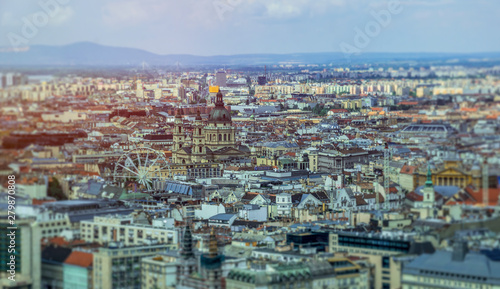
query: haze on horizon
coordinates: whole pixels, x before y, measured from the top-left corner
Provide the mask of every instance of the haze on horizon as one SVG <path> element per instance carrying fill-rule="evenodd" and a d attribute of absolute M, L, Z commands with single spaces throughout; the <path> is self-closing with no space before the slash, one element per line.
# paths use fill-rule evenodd
<path fill-rule="evenodd" d="M 388 9 L 388 0 L 223 0 L 94 0 L 86 1 L 64 0 L 32 0 L 22 1 L 6 0 L 0 2 L 0 46 L 10 46 L 9 34 L 22 35 L 23 21 L 31 19 L 37 13 L 46 11 L 39 3 L 57 3 L 58 7 L 28 40 L 28 44 L 62 45 L 85 41 L 112 46 L 137 48 L 160 54 L 224 55 L 255 53 L 341 52 L 341 43 L 353 44 L 357 28 L 364 30 L 368 22 L 375 20 L 373 14 Z M 432 0 L 400 0 L 401 13 L 392 14 L 388 24 L 372 37 L 361 52 L 452 52 L 464 53 L 500 51 L 500 39 L 495 28 L 500 27 L 500 1 Z"/>

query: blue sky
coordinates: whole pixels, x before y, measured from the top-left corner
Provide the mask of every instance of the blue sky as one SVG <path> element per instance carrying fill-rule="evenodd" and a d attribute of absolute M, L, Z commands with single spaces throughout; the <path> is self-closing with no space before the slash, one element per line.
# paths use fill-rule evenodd
<path fill-rule="evenodd" d="M 106 45 L 138 48 L 161 54 L 182 54 L 211 55 L 253 53 L 336 52 L 342 51 L 342 43 L 358 48 L 363 52 L 481 52 L 500 51 L 500 40 L 498 29 L 500 25 L 500 1 L 478 0 L 399 0 L 399 13 L 390 13 L 391 18 L 385 27 L 379 26 L 380 30 L 374 30 L 362 47 L 355 45 L 356 29 L 363 31 L 375 20 L 373 14 L 383 13 L 388 10 L 389 0 L 144 0 L 137 1 L 128 0 L 0 0 L 0 46 L 9 46 L 12 35 L 23 36 L 23 18 L 33 22 L 34 15 L 38 15 L 40 24 L 36 32 L 24 37 L 26 45 L 43 44 L 63 45 L 83 41 L 88 41 Z M 40 3 L 55 3 L 59 7 L 45 19 L 39 13 L 46 13 Z"/>

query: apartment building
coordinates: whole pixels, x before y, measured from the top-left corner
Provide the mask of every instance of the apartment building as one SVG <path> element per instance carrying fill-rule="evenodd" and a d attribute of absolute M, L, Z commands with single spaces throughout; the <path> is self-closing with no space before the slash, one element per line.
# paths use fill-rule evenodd
<path fill-rule="evenodd" d="M 159 254 L 159 255 L 147 257 L 142 258 L 141 264 L 142 284 L 142 289 L 169 288 L 175 287 L 176 283 L 177 273 L 176 269 L 177 263 L 177 256 L 175 256 L 164 254 Z"/>
<path fill-rule="evenodd" d="M 138 224 L 134 222 L 134 218 L 130 216 L 116 216 L 111 215 L 107 216 L 95 216 L 93 221 L 81 221 L 80 226 L 81 238 L 88 242 L 93 242 L 101 244 L 106 244 L 114 241 L 123 242 L 124 246 L 129 246 L 149 244 L 168 244 L 173 245 L 178 243 L 178 231 L 173 228 L 167 229 L 165 225 L 161 222 L 154 222 L 154 225 Z"/>
<path fill-rule="evenodd" d="M 334 174 L 341 174 L 344 169 L 353 169 L 355 164 L 367 164 L 370 156 L 369 152 L 358 148 L 343 150 L 328 150 L 318 153 L 318 168 L 319 172 L 322 172 Z"/>
<path fill-rule="evenodd" d="M 329 239 L 329 245 L 330 252 L 345 252 L 353 256 L 368 258 L 369 262 L 374 266 L 372 269 L 373 284 L 375 289 L 381 289 L 400 288 L 401 284 L 401 263 L 392 257 L 408 254 L 412 241 L 409 237 L 396 237 L 373 233 L 331 232 Z"/>
<path fill-rule="evenodd" d="M 18 229 L 10 229 L 11 225 L 6 215 L 2 214 L 0 221 L 0 260 L 2 260 L 0 267 L 0 288 L 15 288 L 20 289 L 41 288 L 41 257 L 40 230 L 34 218 L 21 219 L 17 218 L 14 226 Z M 15 251 L 9 251 L 9 247 L 12 243 L 12 240 L 15 244 Z M 12 276 L 15 270 L 15 281 L 9 280 L 8 277 Z M 11 256 L 14 256 L 14 264 L 11 264 Z"/>
<path fill-rule="evenodd" d="M 177 244 L 173 245 L 162 244 L 141 246 L 123 246 L 123 243 L 117 243 L 113 242 L 107 247 L 98 249 L 100 250 L 94 253 L 93 266 L 93 271 L 94 289 L 123 288 L 141 288 L 141 262 L 142 258 L 155 255 L 159 253 L 172 250 L 177 248 Z"/>

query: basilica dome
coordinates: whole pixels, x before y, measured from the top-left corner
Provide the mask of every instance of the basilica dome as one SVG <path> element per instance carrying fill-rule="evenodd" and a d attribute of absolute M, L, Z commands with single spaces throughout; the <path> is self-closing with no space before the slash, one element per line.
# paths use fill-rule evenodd
<path fill-rule="evenodd" d="M 210 112 L 208 118 L 208 122 L 222 123 L 231 122 L 231 115 L 229 111 L 225 108 L 222 98 L 222 94 L 220 91 L 217 95 L 216 105 L 215 106 Z"/>

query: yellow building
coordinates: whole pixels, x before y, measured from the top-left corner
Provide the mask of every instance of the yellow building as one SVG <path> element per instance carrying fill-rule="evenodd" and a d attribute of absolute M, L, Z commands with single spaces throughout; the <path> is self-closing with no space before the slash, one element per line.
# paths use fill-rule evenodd
<path fill-rule="evenodd" d="M 345 99 L 347 100 L 342 100 L 342 108 L 347 109 L 361 109 L 362 107 L 362 100 L 360 99 Z"/>
<path fill-rule="evenodd" d="M 455 186 L 463 188 L 471 184 L 479 188 L 481 184 L 481 173 L 479 167 L 471 169 L 466 168 L 459 160 L 445 160 L 444 162 L 431 170 L 432 176 L 432 183 L 436 186 Z M 422 167 L 421 169 L 416 171 L 414 175 L 414 188 L 424 185 L 427 180 L 427 173 L 426 168 Z"/>
<path fill-rule="evenodd" d="M 177 258 L 172 256 L 164 255 L 158 255 L 153 257 L 148 257 L 142 258 L 141 265 L 141 274 L 142 284 L 141 288 L 145 289 L 166 288 L 175 288 L 176 282 L 176 272 Z"/>

